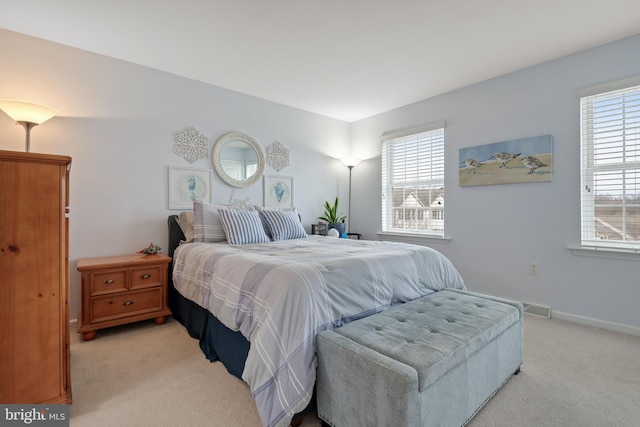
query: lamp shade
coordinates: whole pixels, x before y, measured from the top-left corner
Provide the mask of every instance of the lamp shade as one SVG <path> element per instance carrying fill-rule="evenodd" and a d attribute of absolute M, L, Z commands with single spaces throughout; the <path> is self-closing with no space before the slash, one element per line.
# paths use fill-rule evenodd
<path fill-rule="evenodd" d="M 33 123 L 38 125 L 46 121 L 55 116 L 56 110 L 50 107 L 44 105 L 17 100 L 1 99 L 0 102 L 0 110 L 3 111 L 16 122 L 24 122 Z"/>
<path fill-rule="evenodd" d="M 361 162 L 361 159 L 353 157 L 346 157 L 341 159 L 341 161 L 348 167 L 354 167 Z"/>

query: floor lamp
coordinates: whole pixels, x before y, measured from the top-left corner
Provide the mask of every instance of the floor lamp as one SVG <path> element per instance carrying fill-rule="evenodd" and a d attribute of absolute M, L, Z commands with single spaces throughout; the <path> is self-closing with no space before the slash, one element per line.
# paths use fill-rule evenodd
<path fill-rule="evenodd" d="M 56 110 L 50 107 L 39 104 L 15 100 L 5 99 L 0 99 L 0 110 L 2 110 L 18 124 L 22 125 L 25 129 L 26 134 L 25 145 L 26 152 L 30 152 L 30 132 L 33 127 L 42 123 L 50 119 L 56 114 Z"/>
<path fill-rule="evenodd" d="M 349 211 L 348 219 L 348 223 L 347 227 L 349 232 L 351 232 L 350 222 L 351 218 L 351 180 L 352 170 L 355 166 L 361 162 L 361 159 L 353 157 L 348 157 L 340 159 L 349 169 L 349 179 L 348 202 L 348 213 Z"/>

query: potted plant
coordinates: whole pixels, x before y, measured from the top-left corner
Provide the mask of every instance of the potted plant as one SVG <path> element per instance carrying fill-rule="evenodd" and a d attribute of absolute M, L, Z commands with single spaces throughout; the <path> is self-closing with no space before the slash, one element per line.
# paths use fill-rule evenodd
<path fill-rule="evenodd" d="M 345 226 L 344 221 L 346 217 L 343 213 L 338 214 L 338 197 L 336 197 L 334 202 L 332 206 L 327 200 L 324 204 L 324 208 L 325 210 L 323 216 L 320 216 L 318 219 L 326 221 L 328 224 L 328 229 L 336 228 L 342 237 L 345 232 Z"/>

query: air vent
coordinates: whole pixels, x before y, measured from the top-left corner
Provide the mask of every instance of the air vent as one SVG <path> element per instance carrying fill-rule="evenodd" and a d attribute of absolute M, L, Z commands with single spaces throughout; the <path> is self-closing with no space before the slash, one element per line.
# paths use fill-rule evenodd
<path fill-rule="evenodd" d="M 541 317 L 547 318 L 551 318 L 551 307 L 544 306 L 527 303 L 523 302 L 524 312 L 530 314 Z"/>

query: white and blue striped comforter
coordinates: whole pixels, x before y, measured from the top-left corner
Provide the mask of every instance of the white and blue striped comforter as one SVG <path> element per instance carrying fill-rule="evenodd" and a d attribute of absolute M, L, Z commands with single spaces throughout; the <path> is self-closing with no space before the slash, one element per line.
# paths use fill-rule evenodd
<path fill-rule="evenodd" d="M 392 242 L 341 239 L 313 236 L 307 238 L 238 246 L 210 243 L 191 243 L 180 246 L 174 253 L 173 279 L 175 288 L 185 297 L 207 309 L 229 328 L 242 333 L 251 343 L 242 378 L 250 387 L 264 426 L 287 426 L 294 414 L 304 409 L 311 399 L 316 376 L 315 337 L 318 332 L 386 309 L 395 304 L 408 301 L 444 288 L 466 289 L 462 278 L 448 259 L 438 252 L 428 247 Z"/>

